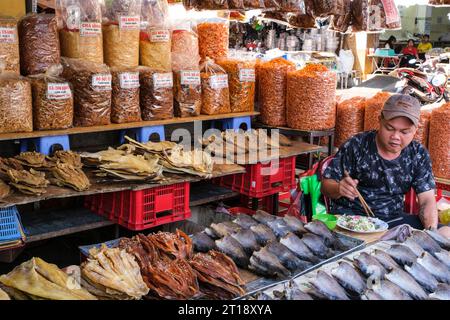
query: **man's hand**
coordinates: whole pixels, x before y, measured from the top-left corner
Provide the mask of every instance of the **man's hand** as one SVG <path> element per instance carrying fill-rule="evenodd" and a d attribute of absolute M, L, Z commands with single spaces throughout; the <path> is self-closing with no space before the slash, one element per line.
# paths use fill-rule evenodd
<path fill-rule="evenodd" d="M 419 217 L 425 229 L 431 228 L 436 229 L 438 225 L 438 217 L 436 201 L 435 196 L 435 189 L 418 194 L 419 210 Z"/>
<path fill-rule="evenodd" d="M 346 177 L 340 181 L 339 184 L 339 193 L 340 197 L 345 197 L 353 201 L 354 199 L 358 197 L 358 195 L 356 189 L 359 181 L 350 177 Z"/>

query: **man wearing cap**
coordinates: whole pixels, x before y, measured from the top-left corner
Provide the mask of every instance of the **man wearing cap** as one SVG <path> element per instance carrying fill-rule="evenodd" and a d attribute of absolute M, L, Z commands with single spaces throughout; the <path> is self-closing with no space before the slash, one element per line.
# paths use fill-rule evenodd
<path fill-rule="evenodd" d="M 415 228 L 435 229 L 438 225 L 438 216 L 434 192 L 435 185 L 429 153 L 418 141 L 412 141 L 418 128 L 420 113 L 420 104 L 418 100 L 408 95 L 397 94 L 390 97 L 384 105 L 379 119 L 380 125 L 379 130 L 360 133 L 344 143 L 323 174 L 322 193 L 332 199 L 332 213 L 364 215 L 364 210 L 358 198 L 355 188 L 357 188 L 377 217 L 388 222 L 390 227 L 405 223 L 409 224 Z M 404 196 L 412 187 L 418 196 L 420 210 L 418 216 L 404 214 Z"/>

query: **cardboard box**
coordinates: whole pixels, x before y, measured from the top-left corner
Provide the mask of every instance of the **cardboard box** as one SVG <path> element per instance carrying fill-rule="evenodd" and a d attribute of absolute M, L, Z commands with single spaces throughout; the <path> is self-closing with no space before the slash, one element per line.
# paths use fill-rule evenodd
<path fill-rule="evenodd" d="M 16 18 L 19 19 L 25 15 L 26 13 L 26 0 L 0 0 L 0 15 L 7 16 L 11 16 Z"/>

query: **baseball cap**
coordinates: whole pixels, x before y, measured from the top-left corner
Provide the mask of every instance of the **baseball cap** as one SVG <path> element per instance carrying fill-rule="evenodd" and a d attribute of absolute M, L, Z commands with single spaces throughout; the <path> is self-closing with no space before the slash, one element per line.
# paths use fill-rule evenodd
<path fill-rule="evenodd" d="M 406 117 L 412 121 L 416 127 L 418 126 L 420 117 L 420 112 L 421 106 L 419 101 L 415 98 L 409 95 L 403 94 L 395 94 L 390 97 L 385 103 L 382 110 L 382 115 L 387 121 L 400 116 Z"/>

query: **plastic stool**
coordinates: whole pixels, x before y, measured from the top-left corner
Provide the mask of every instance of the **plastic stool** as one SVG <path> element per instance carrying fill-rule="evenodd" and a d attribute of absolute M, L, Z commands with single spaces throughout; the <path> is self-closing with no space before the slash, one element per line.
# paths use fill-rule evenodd
<path fill-rule="evenodd" d="M 149 141 L 152 134 L 158 134 L 159 136 L 160 141 L 164 141 L 165 139 L 165 132 L 163 124 L 158 126 L 153 126 L 137 128 L 133 129 L 123 130 L 120 131 L 120 140 L 121 144 L 126 143 L 125 136 L 127 133 L 131 133 L 135 135 L 138 142 L 144 143 Z"/>
<path fill-rule="evenodd" d="M 64 135 L 60 136 L 53 136 L 43 137 L 30 139 L 20 140 L 20 151 L 25 152 L 29 150 L 31 143 L 34 144 L 36 151 L 46 155 L 50 154 L 53 146 L 57 145 L 61 146 L 63 150 L 70 150 L 70 143 L 68 135 Z"/>
<path fill-rule="evenodd" d="M 250 130 L 251 128 L 251 118 L 250 116 L 246 116 L 244 117 L 239 117 L 212 121 L 212 127 L 217 129 L 217 124 L 219 121 L 222 125 L 222 130 L 233 129 L 237 132 L 244 123 L 247 126 L 246 130 Z"/>

